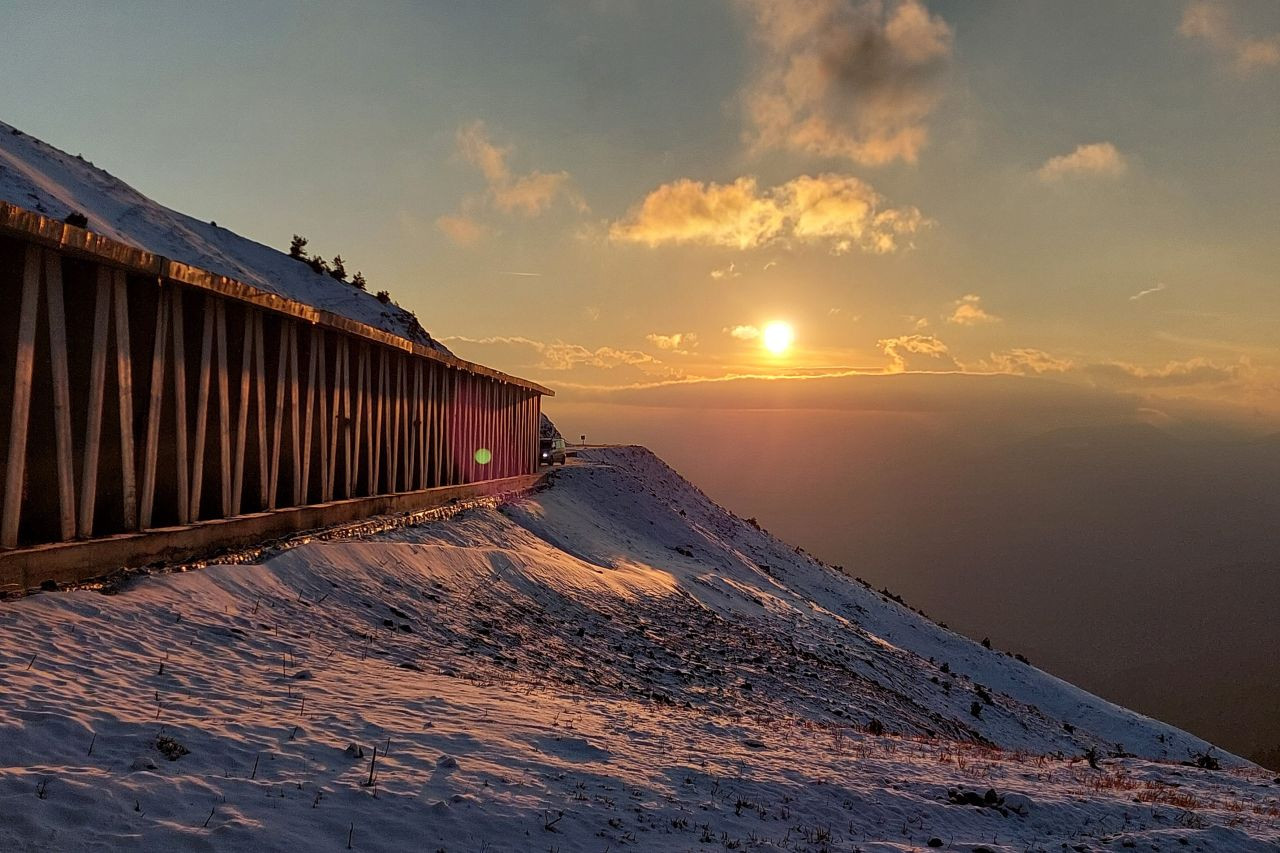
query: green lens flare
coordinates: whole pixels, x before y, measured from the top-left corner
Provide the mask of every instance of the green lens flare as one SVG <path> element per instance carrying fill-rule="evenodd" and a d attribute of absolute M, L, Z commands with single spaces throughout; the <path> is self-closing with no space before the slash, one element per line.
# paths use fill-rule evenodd
<path fill-rule="evenodd" d="M 490 450 L 482 447 L 475 451 L 474 458 L 477 463 L 481 465 L 486 465 L 490 463 L 492 459 L 492 454 Z"/>

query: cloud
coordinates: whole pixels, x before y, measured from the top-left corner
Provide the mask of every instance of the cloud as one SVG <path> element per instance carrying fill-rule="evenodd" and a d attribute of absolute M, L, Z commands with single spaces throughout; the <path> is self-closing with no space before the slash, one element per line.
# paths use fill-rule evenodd
<path fill-rule="evenodd" d="M 762 333 L 760 329 L 753 325 L 737 325 L 730 327 L 726 327 L 723 331 L 735 339 L 745 341 L 753 340 L 759 338 Z"/>
<path fill-rule="evenodd" d="M 863 165 L 878 165 L 896 161 L 915 162 L 929 135 L 925 122 L 940 100 L 952 50 L 952 31 L 945 21 L 931 14 L 919 0 L 738 0 L 750 14 L 760 48 L 758 68 L 742 95 L 751 130 L 746 136 L 757 150 L 779 148 L 823 156 L 844 158 Z"/>
<path fill-rule="evenodd" d="M 947 346 L 939 339 L 931 335 L 921 335 L 917 334 L 879 340 L 878 345 L 891 361 L 888 372 L 912 372 L 919 371 L 932 372 L 961 370 L 962 366 L 950 353 Z"/>
<path fill-rule="evenodd" d="M 959 325 L 972 326 L 1000 322 L 1003 318 L 989 313 L 981 307 L 981 297 L 975 294 L 966 294 L 954 303 L 954 309 L 951 315 L 946 318 L 948 323 Z"/>
<path fill-rule="evenodd" d="M 479 169 L 488 184 L 489 200 L 499 210 L 506 213 L 518 212 L 530 217 L 545 210 L 559 197 L 565 198 L 579 210 L 586 210 L 585 202 L 573 186 L 569 173 L 564 171 L 549 173 L 536 170 L 524 175 L 513 175 L 507 161 L 512 151 L 511 147 L 500 147 L 491 141 L 483 121 L 475 121 L 458 129 L 456 139 L 457 149 L 464 160 Z"/>
<path fill-rule="evenodd" d="M 1164 291 L 1167 286 L 1163 283 L 1158 283 L 1154 286 L 1140 291 L 1128 297 L 1130 301 L 1138 301 L 1148 296 Z"/>
<path fill-rule="evenodd" d="M 475 244 L 488 234 L 489 230 L 487 226 L 465 214 L 439 216 L 435 221 L 436 227 L 448 237 L 451 241 L 460 246 L 471 246 Z"/>
<path fill-rule="evenodd" d="M 609 368 L 627 365 L 633 366 L 658 365 L 659 361 L 649 354 L 634 350 L 626 350 L 606 346 L 593 349 L 580 345 L 558 341 L 549 343 L 518 336 L 496 336 L 480 338 L 461 336 L 450 336 L 440 340 L 449 344 L 459 343 L 480 346 L 502 345 L 528 349 L 537 357 L 536 361 L 525 366 L 547 370 L 565 371 L 580 367 Z"/>
<path fill-rule="evenodd" d="M 737 278 L 742 274 L 736 268 L 735 263 L 731 262 L 727 267 L 714 269 L 710 273 L 711 278 L 717 280 Z"/>
<path fill-rule="evenodd" d="M 1183 37 L 1204 42 L 1212 50 L 1227 61 L 1236 74 L 1246 77 L 1264 69 L 1280 66 L 1280 33 L 1259 37 L 1243 33 L 1234 20 L 1228 7 L 1219 0 L 1194 0 L 1185 7 L 1178 31 Z"/>
<path fill-rule="evenodd" d="M 1127 161 L 1112 143 L 1108 142 L 1082 144 L 1069 154 L 1052 157 L 1041 166 L 1037 173 L 1041 181 L 1047 183 L 1055 183 L 1072 176 L 1090 176 L 1117 177 L 1124 174 L 1128 167 Z"/>
<path fill-rule="evenodd" d="M 1055 357 L 1044 351 L 1032 348 L 1017 348 L 999 353 L 992 353 L 989 360 L 978 365 L 987 372 L 1023 375 L 1040 375 L 1050 373 L 1064 373 L 1073 369 L 1076 365 L 1071 360 Z"/>
<path fill-rule="evenodd" d="M 653 333 L 647 335 L 646 339 L 659 349 L 682 355 L 687 355 L 689 350 L 697 346 L 698 336 L 691 332 L 685 332 L 668 335 Z"/>
<path fill-rule="evenodd" d="M 1246 376 L 1252 368 L 1246 359 L 1236 363 L 1221 365 L 1201 357 L 1181 361 L 1172 361 L 1160 367 L 1148 368 L 1122 362 L 1095 363 L 1084 366 L 1083 371 L 1091 378 L 1103 384 L 1121 387 L 1176 387 L 1221 384 L 1234 382 Z"/>
<path fill-rule="evenodd" d="M 854 176 L 823 174 L 815 177 L 803 176 L 762 191 L 754 177 L 741 177 L 729 184 L 704 183 L 685 178 L 656 188 L 624 218 L 611 224 L 609 233 L 611 240 L 653 246 L 690 243 L 746 249 L 756 248 L 781 241 L 827 245 L 834 254 L 843 254 L 856 247 L 872 253 L 891 253 L 927 222 L 915 207 L 884 208 L 884 199 L 869 186 Z"/>

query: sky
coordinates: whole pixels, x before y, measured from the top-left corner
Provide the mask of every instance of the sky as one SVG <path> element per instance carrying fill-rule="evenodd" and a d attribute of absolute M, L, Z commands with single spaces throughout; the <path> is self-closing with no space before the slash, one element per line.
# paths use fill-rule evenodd
<path fill-rule="evenodd" d="M 739 394 L 755 406 L 829 405 L 807 390 L 806 376 L 842 377 L 850 399 L 861 397 L 859 377 L 878 373 L 1007 374 L 1041 381 L 1067 397 L 1092 394 L 1105 409 L 1121 395 L 1138 418 L 1184 420 L 1211 417 L 1264 431 L 1280 416 L 1276 223 L 1280 193 L 1280 7 L 1268 2 L 982 3 L 857 0 L 562 1 L 540 3 L 235 4 L 5 4 L 0 109 L 6 122 L 96 162 L 161 202 L 283 248 L 295 232 L 388 290 L 459 354 L 545 383 L 561 392 L 548 409 L 573 417 L 575 404 L 690 405 L 684 385 L 737 377 L 791 377 L 796 389 L 744 378 Z M 791 324 L 796 343 L 780 356 L 763 349 L 759 332 L 773 321 Z M 934 397 L 965 396 L 958 381 L 942 381 Z"/>
<path fill-rule="evenodd" d="M 972 633 L 989 632 L 1084 685 L 1215 737 L 1253 724 L 1211 703 L 1191 709 L 1130 691 L 1137 670 L 1083 664 L 1072 625 L 1155 667 L 1187 630 L 1160 615 L 1184 606 L 1193 587 L 1222 626 L 1243 608 L 1280 606 L 1274 575 L 1280 552 L 1246 472 L 1277 463 L 1271 446 L 1238 443 L 1280 433 L 1280 5 L 1268 0 L 970 2 L 947 0 L 582 0 L 367 3 L 9 3 L 0 4 L 0 120 L 99 165 L 161 203 L 285 250 L 294 233 L 394 297 L 457 354 L 555 388 L 544 407 L 570 438 L 648 444 L 716 499 Z M 1239 642 L 1198 626 L 1203 647 L 1158 672 L 1186 701 L 1209 674 L 1244 684 L 1275 676 L 1269 653 L 1240 670 Z M 1091 604 L 1092 622 L 1054 620 L 1065 575 L 1080 579 L 1079 600 L 1117 603 L 1113 588 L 1163 588 L 1142 617 Z M 1209 606 L 1214 589 L 1166 581 L 1218 569 L 1237 580 Z M 778 354 L 764 348 L 764 329 L 788 323 L 795 341 Z M 1280 744 L 1280 728 L 1254 726 L 1238 750 Z M 1185 526 L 1173 505 L 1203 522 L 1194 547 L 1180 547 Z M 1055 430 L 1095 430 L 1085 439 L 1026 445 Z M 1012 484 L 1040 489 L 1019 505 L 998 502 Z M 1169 450 L 1162 436 L 1222 445 Z M 1137 481 L 1114 480 L 1136 457 L 1144 460 Z M 1077 445 L 1097 448 L 1066 468 L 1061 463 Z M 1028 508 L 1056 512 L 1056 526 Z"/>

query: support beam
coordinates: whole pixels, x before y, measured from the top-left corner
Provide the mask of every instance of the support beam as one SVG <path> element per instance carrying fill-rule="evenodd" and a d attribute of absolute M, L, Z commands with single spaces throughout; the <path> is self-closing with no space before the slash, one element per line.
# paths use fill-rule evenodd
<path fill-rule="evenodd" d="M 45 252 L 45 278 L 54 405 L 56 462 L 59 500 L 59 515 L 61 538 L 65 540 L 74 538 L 76 528 L 74 454 L 72 438 L 69 374 L 61 256 L 54 252 Z"/>
<path fill-rule="evenodd" d="M 362 441 L 361 429 L 365 408 L 367 362 L 368 356 L 368 347 L 361 345 L 357 355 L 356 375 L 355 404 L 356 408 L 353 433 L 355 446 L 352 470 L 351 488 L 355 489 L 358 481 L 361 459 L 366 458 L 362 446 L 368 444 Z"/>
<path fill-rule="evenodd" d="M 263 313 L 254 311 L 254 316 L 256 400 L 257 429 L 259 465 L 259 508 L 264 509 L 268 507 L 271 491 L 269 479 L 269 449 L 267 441 L 267 423 L 268 419 L 266 403 L 265 334 Z"/>
<path fill-rule="evenodd" d="M 213 297 L 206 295 L 203 314 L 204 321 L 200 356 L 195 429 L 193 453 L 188 463 L 191 469 L 189 506 L 190 514 L 188 521 L 200 518 L 202 498 L 204 467 L 204 453 L 207 433 L 209 400 L 211 386 L 215 314 Z"/>
<path fill-rule="evenodd" d="M 0 523 L 0 547 L 15 548 L 18 543 L 21 509 L 25 483 L 25 465 L 30 406 L 40 279 L 41 249 L 28 244 L 25 253 L 19 321 L 18 343 L 15 361 L 15 376 L 10 418 L 10 432 L 4 489 L 3 519 Z"/>
<path fill-rule="evenodd" d="M 256 327 L 255 312 L 250 309 L 245 309 L 242 330 L 242 357 L 240 365 L 240 384 L 239 388 L 235 456 L 233 464 L 233 477 L 231 489 L 231 510 L 229 514 L 239 514 L 244 511 L 242 499 L 246 462 L 246 453 L 248 426 L 248 414 L 251 403 L 252 362 Z"/>
<path fill-rule="evenodd" d="M 305 504 L 305 498 L 303 494 L 300 435 L 300 376 L 298 370 L 298 338 L 299 326 L 295 323 L 289 323 L 290 328 L 289 341 L 291 432 L 291 443 L 293 491 L 293 506 Z"/>
<path fill-rule="evenodd" d="M 232 434 L 230 425 L 231 417 L 230 404 L 225 302 L 219 299 L 215 303 L 215 321 L 218 358 L 216 367 L 217 371 L 219 410 L 219 428 L 221 516 L 228 517 L 233 514 L 231 499 L 232 477 L 230 443 Z"/>
<path fill-rule="evenodd" d="M 106 365 L 111 301 L 111 273 L 107 268 L 99 266 L 96 271 L 95 315 L 88 390 L 88 404 L 86 412 L 85 435 L 81 471 L 80 513 L 77 535 L 83 539 L 92 536 L 95 510 L 97 481 L 101 442 L 101 428 L 104 402 Z"/>
<path fill-rule="evenodd" d="M 318 338 L 319 330 L 313 326 L 311 330 L 308 363 L 308 375 L 303 412 L 303 431 L 301 461 L 300 492 L 295 495 L 295 505 L 303 505 L 309 503 L 311 463 L 311 455 L 313 447 L 313 431 L 315 426 L 314 409 L 317 399 L 318 351 L 319 347 Z M 323 440 L 319 443 L 323 449 L 327 443 Z M 322 391 L 318 396 L 322 401 L 324 396 Z"/>
<path fill-rule="evenodd" d="M 188 412 L 186 389 L 186 366 L 182 290 L 174 287 L 171 292 L 173 316 L 172 320 L 174 356 L 173 367 L 175 399 L 174 403 L 177 475 L 178 516 L 181 523 L 191 523 L 191 511 L 189 497 Z"/>
<path fill-rule="evenodd" d="M 139 523 L 142 529 L 151 528 L 157 473 L 160 418 L 163 399 L 164 379 L 169 317 L 167 291 L 162 289 L 157 294 L 157 313 L 150 381 L 150 390 L 144 451 L 141 504 Z"/>
<path fill-rule="evenodd" d="M 279 348 L 275 394 L 275 401 L 270 464 L 271 470 L 267 501 L 267 509 L 275 509 L 277 505 L 283 424 L 285 414 L 284 409 L 288 356 L 289 349 L 288 344 L 291 322 L 282 319 L 280 327 Z"/>
<path fill-rule="evenodd" d="M 133 530 L 138 527 L 138 500 L 136 475 L 133 399 L 132 354 L 131 349 L 127 281 L 124 271 L 115 271 L 113 275 L 117 378 L 119 401 L 119 421 L 121 466 L 120 470 L 124 529 Z"/>

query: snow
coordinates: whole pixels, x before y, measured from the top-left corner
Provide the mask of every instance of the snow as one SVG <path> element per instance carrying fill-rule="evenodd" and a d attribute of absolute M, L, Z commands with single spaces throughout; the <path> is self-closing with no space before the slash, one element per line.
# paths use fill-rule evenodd
<path fill-rule="evenodd" d="M 643 448 L 586 450 L 536 493 L 504 504 L 481 503 L 440 520 L 344 541 L 311 541 L 252 565 L 224 565 L 141 578 L 109 597 L 89 589 L 37 595 L 0 606 L 0 850 L 402 850 L 451 851 L 925 850 L 934 838 L 948 850 L 1274 850 L 1280 842 L 1280 782 L 1239 758 L 1214 750 L 1222 771 L 1179 764 L 1210 746 L 1191 735 L 1106 702 L 1012 658 L 959 636 L 722 510 Z M 1101 757 L 1098 770 L 1081 758 L 1092 746 Z"/>
<path fill-rule="evenodd" d="M 152 253 L 240 281 L 276 295 L 314 306 L 447 352 L 446 348 L 421 330 L 409 313 L 394 305 L 384 305 L 371 294 L 319 273 L 280 251 L 248 239 L 229 230 L 164 207 L 88 161 L 67 154 L 0 121 L 0 200 L 61 220 L 74 211 L 88 217 L 88 230 Z"/>

